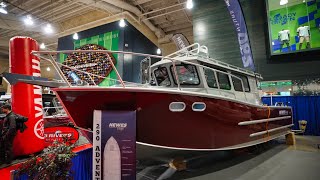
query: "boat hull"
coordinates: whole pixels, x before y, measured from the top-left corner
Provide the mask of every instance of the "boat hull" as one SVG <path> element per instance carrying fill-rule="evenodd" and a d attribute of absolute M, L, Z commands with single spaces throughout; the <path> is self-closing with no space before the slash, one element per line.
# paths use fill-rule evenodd
<path fill-rule="evenodd" d="M 236 149 L 268 141 L 274 138 L 288 133 L 292 122 L 291 113 L 291 108 L 285 107 L 270 107 L 258 106 L 239 101 L 224 98 L 179 91 L 174 91 L 134 88 L 59 88 L 54 90 L 69 115 L 78 126 L 92 129 L 93 110 L 120 110 L 137 111 L 137 142 L 141 145 L 151 146 L 161 148 L 181 150 L 191 150 L 202 151 Z M 169 110 L 169 104 L 173 102 L 184 102 L 187 106 L 183 112 L 173 112 Z M 279 120 L 248 125 L 239 125 L 239 123 L 255 120 L 278 118 L 276 117 L 283 116 L 289 117 Z M 192 111 L 192 104 L 195 102 L 202 102 L 206 104 L 206 109 L 201 112 Z M 268 132 L 260 135 L 251 135 L 264 131 Z M 274 131 L 268 130 L 279 129 Z"/>

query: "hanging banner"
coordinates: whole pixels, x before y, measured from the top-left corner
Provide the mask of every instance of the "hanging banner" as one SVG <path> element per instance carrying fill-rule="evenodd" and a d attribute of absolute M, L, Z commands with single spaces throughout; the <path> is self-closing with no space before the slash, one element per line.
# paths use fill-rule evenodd
<path fill-rule="evenodd" d="M 94 110 L 93 127 L 93 132 L 94 136 L 93 141 L 93 180 L 136 180 L 136 150 L 135 146 L 136 140 L 136 111 L 108 111 Z"/>
<path fill-rule="evenodd" d="M 178 50 L 182 49 L 186 47 L 190 46 L 190 44 L 186 37 L 182 34 L 181 33 L 173 35 L 172 39 L 171 37 L 172 40 L 175 44 Z"/>
<path fill-rule="evenodd" d="M 240 5 L 238 0 L 225 0 L 228 9 L 235 27 L 238 36 L 238 40 L 240 48 L 240 52 L 242 57 L 243 66 L 246 68 L 250 68 L 253 72 L 255 69 L 252 52 L 251 49 L 249 39 L 246 25 L 241 6 Z"/>

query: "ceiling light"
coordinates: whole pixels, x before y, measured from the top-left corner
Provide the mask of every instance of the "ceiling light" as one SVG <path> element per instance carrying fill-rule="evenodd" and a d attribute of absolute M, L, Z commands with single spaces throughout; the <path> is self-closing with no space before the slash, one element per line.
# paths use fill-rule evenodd
<path fill-rule="evenodd" d="M 41 43 L 40 45 L 40 49 L 45 49 L 46 47 L 44 43 Z"/>
<path fill-rule="evenodd" d="M 79 38 L 78 34 L 76 33 L 74 33 L 73 38 L 73 39 L 78 40 Z"/>
<path fill-rule="evenodd" d="M 5 8 L 7 5 L 3 2 L 1 2 L 0 5 L 0 13 L 7 14 L 8 14 L 7 10 Z"/>
<path fill-rule="evenodd" d="M 280 0 L 280 5 L 286 5 L 288 2 L 288 0 Z"/>
<path fill-rule="evenodd" d="M 158 47 L 157 52 L 157 54 L 160 55 L 161 53 L 161 51 Z"/>
<path fill-rule="evenodd" d="M 51 70 L 50 67 L 47 67 L 46 70 L 49 71 Z"/>
<path fill-rule="evenodd" d="M 124 18 L 123 20 L 122 18 L 119 22 L 119 26 L 121 27 L 125 27 L 126 25 Z"/>
<path fill-rule="evenodd" d="M 44 28 L 45 33 L 49 34 L 53 33 L 53 30 L 51 24 L 48 23 Z"/>
<path fill-rule="evenodd" d="M 8 14 L 7 10 L 5 8 L 1 7 L 0 8 L 0 13 L 7 14 Z"/>
<path fill-rule="evenodd" d="M 24 20 L 24 23 L 27 25 L 33 25 L 34 23 L 31 16 L 29 15 L 27 15 Z"/>
<path fill-rule="evenodd" d="M 186 7 L 188 9 L 192 9 L 193 7 L 193 1 L 191 0 L 187 0 Z"/>

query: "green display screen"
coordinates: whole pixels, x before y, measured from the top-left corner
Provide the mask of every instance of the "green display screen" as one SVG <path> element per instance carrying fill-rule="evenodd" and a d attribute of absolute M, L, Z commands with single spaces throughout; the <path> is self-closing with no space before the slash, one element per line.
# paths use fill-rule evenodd
<path fill-rule="evenodd" d="M 320 49 L 320 0 L 267 0 L 268 13 L 268 17 L 270 44 L 271 54 L 289 53 L 293 52 Z"/>

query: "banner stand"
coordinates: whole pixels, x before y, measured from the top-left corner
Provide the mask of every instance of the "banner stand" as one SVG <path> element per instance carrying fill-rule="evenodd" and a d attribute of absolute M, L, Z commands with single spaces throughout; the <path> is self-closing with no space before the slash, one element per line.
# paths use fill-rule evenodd
<path fill-rule="evenodd" d="M 93 117 L 93 166 L 92 179 L 99 180 L 132 180 L 136 179 L 136 111 L 107 111 L 95 110 Z"/>

